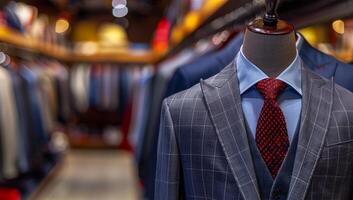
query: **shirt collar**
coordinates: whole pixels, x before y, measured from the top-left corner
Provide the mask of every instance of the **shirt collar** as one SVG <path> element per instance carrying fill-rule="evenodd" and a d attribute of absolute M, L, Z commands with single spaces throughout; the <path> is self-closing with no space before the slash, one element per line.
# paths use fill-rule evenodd
<path fill-rule="evenodd" d="M 242 47 L 238 54 L 236 58 L 237 73 L 239 84 L 240 94 L 242 94 L 260 81 L 264 79 L 269 78 L 264 72 L 255 65 L 248 60 L 243 53 Z M 298 52 L 294 60 L 277 78 L 277 79 L 281 80 L 293 88 L 297 92 L 302 96 L 301 81 L 301 62 Z"/>
<path fill-rule="evenodd" d="M 300 48 L 301 49 L 304 42 L 304 40 L 302 36 L 298 31 L 296 34 L 297 38 L 296 43 L 297 48 L 300 52 Z"/>

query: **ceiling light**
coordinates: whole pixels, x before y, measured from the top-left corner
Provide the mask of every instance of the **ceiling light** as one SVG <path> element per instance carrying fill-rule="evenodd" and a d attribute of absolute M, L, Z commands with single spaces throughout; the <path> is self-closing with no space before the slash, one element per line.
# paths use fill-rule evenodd
<path fill-rule="evenodd" d="M 341 20 L 337 20 L 333 22 L 332 25 L 333 30 L 339 34 L 344 34 L 345 30 L 345 25 L 343 21 Z"/>
<path fill-rule="evenodd" d="M 119 6 L 117 5 L 122 5 L 126 6 L 127 5 L 127 1 L 125 0 L 113 0 L 112 2 L 112 6 L 115 7 Z"/>
<path fill-rule="evenodd" d="M 55 32 L 58 33 L 62 33 L 66 32 L 69 28 L 70 24 L 69 23 L 66 19 L 59 19 L 56 21 Z"/>
<path fill-rule="evenodd" d="M 120 18 L 126 16 L 128 13 L 128 8 L 124 5 L 121 4 L 113 8 L 113 16 Z"/>

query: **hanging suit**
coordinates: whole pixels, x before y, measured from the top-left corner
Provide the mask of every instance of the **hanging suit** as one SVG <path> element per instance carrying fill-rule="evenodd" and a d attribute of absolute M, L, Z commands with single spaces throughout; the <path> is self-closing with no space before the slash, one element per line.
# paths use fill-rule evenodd
<path fill-rule="evenodd" d="M 187 89 L 198 83 L 199 83 L 200 79 L 206 79 L 218 73 L 233 60 L 236 55 L 239 51 L 241 46 L 243 43 L 243 33 L 239 33 L 225 48 L 220 50 L 216 52 L 211 52 L 204 55 L 198 58 L 193 61 L 182 66 L 176 70 L 172 78 L 169 82 L 167 88 L 165 96 L 166 97 L 170 96 L 176 93 Z"/>
<path fill-rule="evenodd" d="M 0 88 L 0 102 L 2 106 L 0 110 L 0 121 L 1 125 L 0 128 L 1 136 L 0 134 L 2 144 L 1 145 L 1 150 L 3 162 L 2 163 L 2 171 L 0 174 L 2 178 L 8 179 L 15 178 L 18 174 L 17 162 L 18 160 L 18 147 L 17 149 L 19 143 L 17 121 L 18 117 L 15 102 L 15 96 L 12 84 L 11 75 L 8 70 L 0 66 L 0 79 L 1 83 Z"/>
<path fill-rule="evenodd" d="M 199 82 L 200 79 L 206 79 L 218 73 L 228 64 L 233 60 L 239 51 L 243 41 L 243 34 L 238 35 L 225 49 L 212 55 L 207 55 L 196 60 L 177 69 L 168 85 L 166 96 L 167 97 L 181 91 L 188 89 Z M 329 55 L 325 54 L 311 46 L 299 32 L 298 37 L 297 48 L 302 59 L 306 65 L 309 68 L 316 73 L 326 78 L 334 77 L 335 82 L 345 88 L 353 92 L 353 65 L 344 63 Z"/>
<path fill-rule="evenodd" d="M 308 67 L 310 69 L 316 73 L 326 78 L 334 77 L 334 82 L 349 90 L 353 93 L 353 65 L 347 64 L 342 62 L 331 56 L 327 55 L 311 46 L 301 35 L 299 38 L 298 45 L 299 53 L 304 62 Z"/>

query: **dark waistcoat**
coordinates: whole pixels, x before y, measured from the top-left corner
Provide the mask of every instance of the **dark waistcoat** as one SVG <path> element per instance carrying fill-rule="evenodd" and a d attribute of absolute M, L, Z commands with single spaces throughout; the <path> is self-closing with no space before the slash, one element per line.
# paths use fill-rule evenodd
<path fill-rule="evenodd" d="M 258 186 L 261 197 L 262 200 L 285 200 L 289 191 L 290 182 L 293 169 L 296 152 L 298 141 L 298 132 L 300 126 L 298 125 L 294 136 L 285 159 L 279 172 L 277 176 L 273 179 L 270 172 L 267 167 L 256 144 L 256 142 L 247 124 L 246 125 L 246 130 L 248 137 L 249 145 L 252 156 L 255 171 L 258 183 Z"/>

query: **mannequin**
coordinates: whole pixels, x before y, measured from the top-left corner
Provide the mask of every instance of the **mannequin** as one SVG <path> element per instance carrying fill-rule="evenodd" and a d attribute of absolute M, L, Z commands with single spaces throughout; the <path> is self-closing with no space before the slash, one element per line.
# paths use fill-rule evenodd
<path fill-rule="evenodd" d="M 243 52 L 246 57 L 269 76 L 272 77 L 276 77 L 290 65 L 295 58 L 297 53 L 296 48 L 296 41 L 294 27 L 290 24 L 277 18 L 276 10 L 278 6 L 278 0 L 266 0 L 266 13 L 263 19 L 259 19 L 255 20 L 248 25 L 245 33 L 243 47 Z"/>

